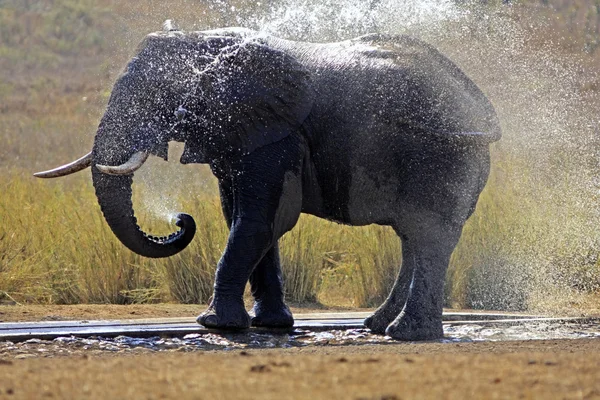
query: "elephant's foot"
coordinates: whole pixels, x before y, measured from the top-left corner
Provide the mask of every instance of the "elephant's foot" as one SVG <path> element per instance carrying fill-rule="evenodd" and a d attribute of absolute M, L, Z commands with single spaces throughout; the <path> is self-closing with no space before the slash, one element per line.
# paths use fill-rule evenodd
<path fill-rule="evenodd" d="M 443 338 L 443 330 L 441 318 L 435 317 L 430 317 L 422 314 L 420 315 L 414 316 L 403 311 L 392 323 L 391 322 L 385 331 L 385 334 L 397 340 L 411 341 L 434 340 Z"/>
<path fill-rule="evenodd" d="M 197 321 L 200 324 L 208 328 L 235 330 L 247 329 L 250 325 L 250 317 L 245 309 L 242 298 L 224 297 L 220 297 L 217 301 L 216 297 L 207 310 L 198 316 Z"/>
<path fill-rule="evenodd" d="M 385 303 L 377 309 L 374 314 L 366 318 L 363 323 L 365 327 L 366 327 L 376 334 L 385 334 L 387 328 L 390 324 L 398 315 L 400 310 L 396 310 L 391 307 Z"/>
<path fill-rule="evenodd" d="M 256 327 L 285 328 L 292 327 L 294 324 L 294 320 L 290 309 L 283 303 L 276 305 L 256 301 L 253 308 L 254 316 L 252 319 L 251 325 Z"/>

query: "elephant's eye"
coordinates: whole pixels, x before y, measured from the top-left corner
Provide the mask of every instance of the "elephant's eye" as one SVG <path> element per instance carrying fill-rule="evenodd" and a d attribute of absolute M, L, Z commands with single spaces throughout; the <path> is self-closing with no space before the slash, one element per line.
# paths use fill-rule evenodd
<path fill-rule="evenodd" d="M 174 114 L 178 121 L 183 121 L 188 111 L 184 108 L 181 106 L 179 106 L 177 110 L 174 113 Z"/>

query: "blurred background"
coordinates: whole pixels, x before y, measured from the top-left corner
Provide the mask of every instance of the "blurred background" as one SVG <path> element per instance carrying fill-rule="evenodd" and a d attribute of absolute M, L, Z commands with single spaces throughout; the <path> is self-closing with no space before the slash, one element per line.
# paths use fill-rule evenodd
<path fill-rule="evenodd" d="M 176 0 L 165 2 L 146 0 L 0 0 L 0 277 L 0 301 L 50 304 L 170 302 L 205 303 L 211 295 L 214 271 L 227 237 L 214 178 L 204 165 L 185 166 L 152 158 L 135 177 L 134 204 L 143 228 L 159 233 L 172 230 L 167 215 L 182 210 L 195 216 L 199 230 L 190 247 L 172 259 L 146 260 L 129 252 L 113 236 L 102 217 L 87 172 L 53 181 L 36 180 L 31 173 L 61 165 L 88 152 L 113 84 L 145 34 L 161 29 L 164 19 L 174 19 L 182 30 L 201 30 L 229 26 L 243 26 L 291 39 L 314 41 L 341 40 L 372 32 L 403 33 L 419 37 L 439 48 L 471 77 L 491 100 L 500 116 L 504 137 L 492 146 L 493 166 L 489 182 L 451 260 L 446 283 L 446 303 L 448 307 L 584 314 L 600 309 L 599 150 L 600 146 L 600 0 L 465 1 L 461 0 L 292 0 L 226 1 Z M 287 299 L 295 304 L 353 307 L 375 307 L 385 298 L 400 266 L 400 242 L 390 229 L 374 226 L 359 228 L 346 227 L 304 215 L 296 228 L 281 240 Z M 182 148 L 172 145 L 173 161 Z"/>

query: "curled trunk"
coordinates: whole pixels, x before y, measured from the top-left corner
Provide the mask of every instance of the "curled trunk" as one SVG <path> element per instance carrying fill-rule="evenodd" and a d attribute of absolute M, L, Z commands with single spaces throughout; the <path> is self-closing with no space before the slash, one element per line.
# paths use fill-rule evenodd
<path fill-rule="evenodd" d="M 194 236 L 196 228 L 195 222 L 191 216 L 186 214 L 177 214 L 176 225 L 181 228 L 176 232 L 164 237 L 157 237 L 151 236 L 142 231 L 138 225 L 133 209 L 132 200 L 132 187 L 133 175 L 115 176 L 102 173 L 96 167 L 92 165 L 92 176 L 97 198 L 105 218 L 112 231 L 123 244 L 134 252 L 143 256 L 154 258 L 168 257 L 181 251 L 190 243 Z"/>

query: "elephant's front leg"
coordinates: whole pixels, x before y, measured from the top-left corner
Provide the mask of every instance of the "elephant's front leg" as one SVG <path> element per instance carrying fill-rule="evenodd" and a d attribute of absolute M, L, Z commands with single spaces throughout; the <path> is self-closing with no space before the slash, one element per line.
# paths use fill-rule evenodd
<path fill-rule="evenodd" d="M 254 299 L 252 325 L 260 327 L 291 327 L 294 323 L 294 319 L 290 310 L 284 301 L 284 293 L 282 272 L 280 262 L 278 244 L 275 244 L 269 251 L 257 266 L 250 277 L 251 288 Z"/>
<path fill-rule="evenodd" d="M 285 232 L 294 226 L 300 214 L 302 198 L 300 173 L 301 169 L 301 148 L 290 143 L 293 138 L 289 137 L 281 141 L 259 149 L 245 156 L 231 168 L 232 172 L 221 186 L 221 196 L 228 187 L 232 205 L 231 212 L 230 233 L 225 251 L 218 265 L 215 280 L 213 299 L 208 309 L 198 317 L 198 322 L 206 327 L 242 329 L 250 326 L 250 318 L 244 307 L 243 298 L 244 289 L 252 273 L 256 270 L 253 280 L 253 292 L 259 304 L 257 316 L 264 318 L 270 306 L 281 301 L 283 293 L 278 258 L 273 258 L 277 241 Z M 227 205 L 225 200 L 223 208 L 227 217 Z M 270 297 L 274 292 L 278 297 L 277 301 Z"/>
<path fill-rule="evenodd" d="M 263 224 L 241 219 L 234 219 L 225 251 L 220 260 L 217 267 L 213 296 L 211 303 L 206 311 L 197 318 L 198 323 L 211 328 L 244 329 L 250 327 L 250 318 L 245 308 L 243 298 L 244 289 L 250 275 L 256 266 L 268 251 L 273 242 L 273 235 L 270 229 Z"/>
<path fill-rule="evenodd" d="M 293 326 L 294 320 L 291 312 L 284 301 L 284 293 L 282 273 L 279 254 L 278 244 L 276 242 L 261 260 L 255 268 L 250 277 L 251 290 L 255 301 L 253 308 L 254 316 L 251 323 L 253 326 L 268 327 L 289 327 Z M 223 212 L 228 228 L 231 228 L 234 208 L 232 186 L 230 180 L 220 180 L 219 186 Z"/>

